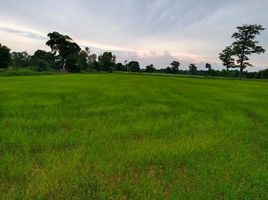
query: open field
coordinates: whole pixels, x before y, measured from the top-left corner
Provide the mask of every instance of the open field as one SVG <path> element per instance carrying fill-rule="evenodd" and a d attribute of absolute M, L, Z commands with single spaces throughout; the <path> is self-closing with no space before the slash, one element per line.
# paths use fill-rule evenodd
<path fill-rule="evenodd" d="M 0 77 L 0 199 L 218 199 L 267 199 L 268 183 L 267 157 L 268 137 L 268 82 L 260 81 L 245 81 L 157 76 L 112 74 L 96 74 L 90 75 L 41 76 L 15 77 Z"/>

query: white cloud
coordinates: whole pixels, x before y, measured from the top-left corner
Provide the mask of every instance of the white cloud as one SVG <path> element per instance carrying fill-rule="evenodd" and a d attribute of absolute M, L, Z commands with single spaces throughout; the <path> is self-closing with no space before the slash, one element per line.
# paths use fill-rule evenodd
<path fill-rule="evenodd" d="M 46 0 L 42 1 L 28 0 L 9 0 L 0 2 L 0 41 L 11 47 L 14 51 L 23 49 L 31 51 L 37 48 L 47 48 L 42 40 L 48 32 L 55 31 L 70 35 L 79 44 L 85 46 L 89 46 L 95 49 L 105 49 L 120 53 L 118 56 L 128 60 L 135 59 L 140 60 L 143 64 L 152 63 L 159 67 L 166 66 L 174 59 L 180 60 L 186 63 L 193 62 L 204 62 L 219 63 L 218 54 L 225 46 L 231 43 L 231 35 L 235 30 L 235 26 L 247 23 L 255 23 L 262 24 L 268 28 L 267 14 L 268 0 L 201 0 L 112 0 L 93 0 L 89 1 L 85 0 Z M 264 67 L 268 65 L 268 59 L 266 55 L 253 56 L 252 62 L 257 66 Z M 259 39 L 264 48 L 268 49 L 268 31 L 265 31 Z M 163 52 L 170 52 L 168 55 Z"/>

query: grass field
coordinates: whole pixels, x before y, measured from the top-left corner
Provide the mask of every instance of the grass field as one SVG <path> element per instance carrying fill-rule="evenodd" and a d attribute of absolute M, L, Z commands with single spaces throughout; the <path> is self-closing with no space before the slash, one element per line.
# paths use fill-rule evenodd
<path fill-rule="evenodd" d="M 0 199 L 146 199 L 267 199 L 268 183 L 267 155 L 268 139 L 268 81 L 246 81 L 137 75 L 104 74 L 94 75 L 33 76 L 23 77 L 0 77 Z"/>

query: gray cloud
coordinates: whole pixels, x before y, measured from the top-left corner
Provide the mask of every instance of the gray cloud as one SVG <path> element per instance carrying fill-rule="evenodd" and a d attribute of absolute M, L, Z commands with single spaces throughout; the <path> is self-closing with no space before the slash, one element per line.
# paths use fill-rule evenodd
<path fill-rule="evenodd" d="M 268 0 L 262 0 L 187 0 L 79 0 L 46 0 L 42 1 L 28 0 L 9 0 L 0 2 L 0 40 L 4 42 L 6 37 L 3 36 L 13 37 L 15 34 L 37 40 L 44 40 L 47 33 L 55 30 L 71 36 L 80 44 L 85 46 L 89 46 L 99 52 L 107 48 L 119 54 L 118 57 L 129 60 L 132 59 L 137 59 L 146 64 L 152 63 L 159 67 L 166 66 L 174 59 L 180 60 L 184 63 L 196 62 L 201 63 L 206 62 L 219 63 L 218 54 L 225 46 L 231 43 L 231 35 L 235 30 L 236 26 L 247 23 L 255 23 L 262 24 L 268 28 L 267 14 Z M 252 62 L 257 66 L 264 67 L 268 65 L 268 59 L 266 55 L 253 56 Z M 264 48 L 268 49 L 268 31 L 265 31 L 259 39 Z M 14 26 L 24 27 L 25 29 L 14 28 Z M 39 47 L 45 49 L 45 45 Z M 15 43 L 12 47 L 16 49 Z"/>
<path fill-rule="evenodd" d="M 25 31 L 15 29 L 3 27 L 0 27 L 0 31 L 4 31 L 5 32 L 18 34 L 20 35 L 34 39 L 42 40 L 46 41 L 47 39 L 48 38 L 44 36 L 36 33 Z"/>

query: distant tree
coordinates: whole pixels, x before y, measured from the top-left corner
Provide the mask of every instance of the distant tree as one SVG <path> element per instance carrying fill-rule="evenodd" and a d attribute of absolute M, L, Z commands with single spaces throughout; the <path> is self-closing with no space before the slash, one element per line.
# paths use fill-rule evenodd
<path fill-rule="evenodd" d="M 99 64 L 97 60 L 98 56 L 95 54 L 91 54 L 89 57 L 89 69 L 91 70 L 95 70 L 99 71 L 100 69 L 99 68 Z"/>
<path fill-rule="evenodd" d="M 88 47 L 84 48 L 86 49 L 80 51 L 78 57 L 77 56 L 78 65 L 82 70 L 86 70 L 89 66 L 90 62 L 90 51 Z"/>
<path fill-rule="evenodd" d="M 146 66 L 146 70 L 145 71 L 149 73 L 155 72 L 157 70 L 155 69 L 153 64 L 149 64 L 151 65 Z"/>
<path fill-rule="evenodd" d="M 97 60 L 97 55 L 96 54 L 93 54 L 89 55 L 89 59 L 88 57 L 89 61 L 88 59 L 89 64 L 92 64 L 96 62 Z"/>
<path fill-rule="evenodd" d="M 208 75 L 213 76 L 214 74 L 213 75 L 214 70 L 213 72 L 211 64 L 207 63 L 205 64 L 205 68 L 208 70 L 205 75 L 207 76 Z"/>
<path fill-rule="evenodd" d="M 268 79 L 268 69 L 263 70 L 259 71 L 259 78 L 263 78 Z"/>
<path fill-rule="evenodd" d="M 238 31 L 233 34 L 232 37 L 235 41 L 233 42 L 231 46 L 231 50 L 232 56 L 236 57 L 236 61 L 237 65 L 233 66 L 240 68 L 239 78 L 241 79 L 242 77 L 243 70 L 247 67 L 248 67 L 253 65 L 249 62 L 249 56 L 252 54 L 260 54 L 265 52 L 265 51 L 262 47 L 258 45 L 258 41 L 255 40 L 256 36 L 260 34 L 260 32 L 266 29 L 261 25 L 253 24 L 255 25 L 245 25 L 237 27 Z"/>
<path fill-rule="evenodd" d="M 100 68 L 103 72 L 104 71 L 112 72 L 112 70 L 114 66 L 116 61 L 116 57 L 110 52 L 104 52 L 103 54 L 98 57 Z"/>
<path fill-rule="evenodd" d="M 197 68 L 195 64 L 190 64 L 189 66 L 189 70 L 191 74 L 195 74 L 197 72 Z"/>
<path fill-rule="evenodd" d="M 31 66 L 32 64 L 35 68 L 34 69 L 38 71 L 45 71 L 49 69 L 47 68 L 55 68 L 56 66 L 55 62 L 55 58 L 53 54 L 51 52 L 47 52 L 43 50 L 37 50 L 34 54 L 31 59 Z"/>
<path fill-rule="evenodd" d="M 223 53 L 218 54 L 220 55 L 219 57 L 223 63 L 223 67 L 224 65 L 227 69 L 228 71 L 230 67 L 231 68 L 235 66 L 235 61 L 233 57 L 232 59 L 233 51 L 231 46 L 229 46 L 225 48 L 222 52 Z"/>
<path fill-rule="evenodd" d="M 81 49 L 80 49 L 79 45 L 74 42 L 73 41 L 69 36 L 60 34 L 61 33 L 55 32 L 53 32 L 48 34 L 49 39 L 46 44 L 47 45 L 51 48 L 51 50 L 56 57 L 59 61 L 63 71 L 69 70 L 70 71 L 79 71 L 79 69 L 74 70 L 74 67 L 79 67 L 78 66 L 76 62 L 75 65 L 76 66 L 73 66 L 75 60 L 77 62 L 77 57 Z"/>
<path fill-rule="evenodd" d="M 117 71 L 126 71 L 127 70 L 125 65 L 124 65 L 121 63 L 116 63 L 114 67 L 114 70 Z"/>
<path fill-rule="evenodd" d="M 207 71 L 211 71 L 212 69 L 212 68 L 211 64 L 207 63 L 206 62 L 205 68 L 209 70 Z"/>
<path fill-rule="evenodd" d="M 140 70 L 139 62 L 135 61 L 132 61 L 128 63 L 128 70 L 132 72 L 139 72 Z"/>
<path fill-rule="evenodd" d="M 81 69 L 78 63 L 78 56 L 76 55 L 69 55 L 66 59 L 66 68 L 67 68 L 69 72 L 77 73 L 81 71 Z"/>
<path fill-rule="evenodd" d="M 7 46 L 2 46 L 0 42 L 0 68 L 4 68 L 8 67 L 11 61 L 11 57 L 10 50 Z"/>
<path fill-rule="evenodd" d="M 172 69 L 169 67 L 168 66 L 165 70 L 165 72 L 169 74 L 172 73 Z"/>
<path fill-rule="evenodd" d="M 177 72 L 178 74 L 180 64 L 181 63 L 177 61 L 173 61 L 171 64 L 172 68 L 171 69 L 172 73 L 176 74 Z"/>
<path fill-rule="evenodd" d="M 31 58 L 27 52 L 25 51 L 23 52 L 13 52 L 11 53 L 12 61 L 12 65 L 16 67 L 26 67 L 30 65 L 30 62 Z"/>
<path fill-rule="evenodd" d="M 54 59 L 54 55 L 50 52 L 47 52 L 43 50 L 38 50 L 34 53 L 33 57 L 36 58 L 45 60 L 51 62 L 53 62 L 55 58 Z"/>

